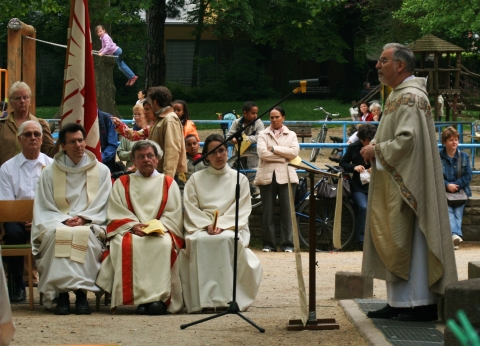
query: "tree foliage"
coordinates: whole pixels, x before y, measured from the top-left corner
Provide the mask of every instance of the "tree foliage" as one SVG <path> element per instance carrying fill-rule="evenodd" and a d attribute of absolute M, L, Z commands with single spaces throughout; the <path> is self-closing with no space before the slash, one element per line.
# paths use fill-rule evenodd
<path fill-rule="evenodd" d="M 457 37 L 461 36 L 468 31 L 480 32 L 480 3 L 476 0 L 461 0 L 457 1 L 445 0 L 425 0 L 421 1 L 415 0 L 403 0 L 401 8 L 393 13 L 393 17 L 399 20 L 403 23 L 418 26 L 422 34 L 441 32 L 450 37 Z"/>

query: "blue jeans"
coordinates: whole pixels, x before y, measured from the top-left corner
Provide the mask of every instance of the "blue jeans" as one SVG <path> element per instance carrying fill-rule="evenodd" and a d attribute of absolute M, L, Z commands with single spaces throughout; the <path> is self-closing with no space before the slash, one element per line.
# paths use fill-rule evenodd
<path fill-rule="evenodd" d="M 354 202 L 357 207 L 356 220 L 356 234 L 357 242 L 364 242 L 365 227 L 367 210 L 368 194 L 358 191 L 353 191 L 352 194 L 352 198 Z"/>
<path fill-rule="evenodd" d="M 448 206 L 449 217 L 452 234 L 453 235 L 457 235 L 463 238 L 462 230 L 461 230 L 463 215 L 464 209 L 466 204 L 456 207 L 454 207 Z"/>
<path fill-rule="evenodd" d="M 119 46 L 118 49 L 112 54 L 115 56 L 115 60 L 119 69 L 128 79 L 132 79 L 135 75 L 127 65 L 123 62 L 122 50 Z"/>

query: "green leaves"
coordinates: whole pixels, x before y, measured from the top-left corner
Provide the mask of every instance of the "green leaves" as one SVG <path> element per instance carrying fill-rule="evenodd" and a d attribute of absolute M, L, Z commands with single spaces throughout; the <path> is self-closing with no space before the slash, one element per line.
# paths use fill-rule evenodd
<path fill-rule="evenodd" d="M 451 36 L 461 36 L 467 31 L 472 31 L 476 32 L 480 31 L 480 20 L 479 16 L 480 10 L 480 3 L 476 0 L 462 0 L 458 1 L 442 0 L 425 0 L 421 1 L 415 0 L 403 0 L 402 7 L 397 11 L 393 13 L 393 17 L 405 23 L 418 26 L 423 34 L 438 32 L 443 32 Z"/>

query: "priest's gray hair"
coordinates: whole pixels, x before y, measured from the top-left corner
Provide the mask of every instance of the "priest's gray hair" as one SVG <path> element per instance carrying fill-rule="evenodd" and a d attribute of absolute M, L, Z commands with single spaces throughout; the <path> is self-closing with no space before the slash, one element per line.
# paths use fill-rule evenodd
<path fill-rule="evenodd" d="M 151 140 L 142 140 L 138 141 L 135 141 L 131 151 L 131 157 L 134 158 L 135 156 L 135 152 L 141 150 L 149 148 L 153 149 L 154 153 L 159 161 L 163 156 L 163 152 L 159 145 L 155 142 Z"/>
<path fill-rule="evenodd" d="M 384 50 L 392 48 L 394 49 L 393 55 L 393 59 L 405 62 L 405 71 L 408 72 L 414 72 L 415 66 L 415 56 L 411 49 L 405 46 L 398 43 L 387 43 L 383 48 Z"/>
<path fill-rule="evenodd" d="M 31 120 L 27 121 L 26 121 L 20 125 L 17 132 L 17 136 L 21 136 L 24 132 L 26 126 L 30 124 L 32 124 L 36 125 L 39 130 L 39 131 L 43 136 L 43 131 L 42 127 L 39 122 Z"/>

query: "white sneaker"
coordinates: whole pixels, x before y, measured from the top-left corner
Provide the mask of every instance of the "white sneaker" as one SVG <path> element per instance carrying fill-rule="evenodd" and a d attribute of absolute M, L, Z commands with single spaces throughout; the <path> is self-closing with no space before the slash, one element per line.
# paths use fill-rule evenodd
<path fill-rule="evenodd" d="M 263 248 L 263 250 L 261 251 L 266 252 L 272 252 L 272 250 L 267 248 Z"/>
<path fill-rule="evenodd" d="M 459 246 L 459 244 L 464 240 L 461 237 L 455 234 L 452 237 L 452 239 L 454 246 Z"/>
<path fill-rule="evenodd" d="M 288 253 L 292 253 L 294 251 L 291 249 L 285 249 L 284 252 Z"/>

